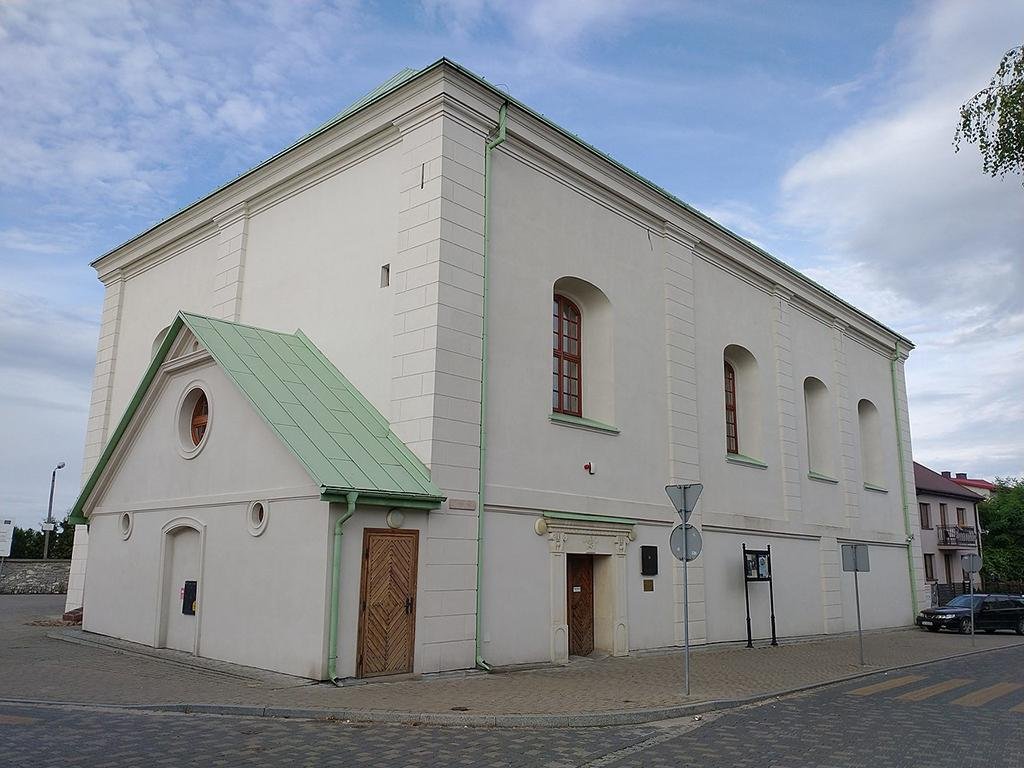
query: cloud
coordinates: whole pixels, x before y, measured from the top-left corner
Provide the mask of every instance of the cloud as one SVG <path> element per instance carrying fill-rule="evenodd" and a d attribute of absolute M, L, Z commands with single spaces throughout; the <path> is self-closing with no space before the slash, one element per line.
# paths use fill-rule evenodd
<path fill-rule="evenodd" d="M 1024 193 L 1018 179 L 996 180 L 984 175 L 973 147 L 954 154 L 951 142 L 959 105 L 987 83 L 1003 51 L 1019 43 L 1019 30 L 1024 28 L 1024 5 L 947 2 L 922 6 L 904 21 L 886 49 L 891 87 L 877 89 L 861 118 L 797 160 L 782 177 L 781 223 L 817 245 L 819 256 L 812 260 L 807 274 L 914 339 L 919 344 L 908 365 L 915 453 L 921 461 L 951 464 L 976 474 L 1020 474 L 1024 468 L 1024 364 L 1020 361 L 1024 343 Z M 943 398 L 952 391 L 956 401 Z"/>

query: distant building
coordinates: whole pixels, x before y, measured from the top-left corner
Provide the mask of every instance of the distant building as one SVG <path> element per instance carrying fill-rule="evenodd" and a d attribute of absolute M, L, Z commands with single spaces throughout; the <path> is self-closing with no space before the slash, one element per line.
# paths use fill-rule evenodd
<path fill-rule="evenodd" d="M 953 585 L 966 583 L 961 564 L 961 555 L 980 552 L 979 523 L 976 504 L 984 500 L 983 496 L 953 480 L 948 472 L 938 473 L 915 461 L 914 469 L 921 537 L 920 541 L 923 558 L 926 582 L 938 585 Z"/>
<path fill-rule="evenodd" d="M 959 485 L 967 488 L 980 495 L 986 499 L 990 497 L 995 490 L 997 486 L 989 480 L 969 478 L 966 473 L 958 473 L 953 477 L 951 471 L 942 471 L 942 477 L 951 479 Z"/>

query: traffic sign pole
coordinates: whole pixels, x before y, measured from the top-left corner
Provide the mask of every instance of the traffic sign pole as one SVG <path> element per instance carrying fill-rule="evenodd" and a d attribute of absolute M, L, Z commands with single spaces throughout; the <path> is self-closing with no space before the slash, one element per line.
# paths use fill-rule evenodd
<path fill-rule="evenodd" d="M 685 693 L 686 697 L 690 695 L 689 654 L 688 608 L 688 575 L 687 570 L 688 558 L 684 556 L 683 561 L 684 612 L 684 671 Z M 687 531 L 684 524 L 683 531 L 684 553 L 688 553 Z"/>

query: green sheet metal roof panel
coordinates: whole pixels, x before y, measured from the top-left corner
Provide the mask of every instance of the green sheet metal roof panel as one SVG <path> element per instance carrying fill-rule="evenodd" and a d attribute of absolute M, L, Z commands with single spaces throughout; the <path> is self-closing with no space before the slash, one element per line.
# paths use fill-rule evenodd
<path fill-rule="evenodd" d="M 301 331 L 291 335 L 186 313 L 180 314 L 183 320 L 321 487 L 338 491 L 353 490 L 385 495 L 392 494 L 442 500 L 444 496 L 431 481 L 427 469 L 391 431 L 386 420 Z"/>

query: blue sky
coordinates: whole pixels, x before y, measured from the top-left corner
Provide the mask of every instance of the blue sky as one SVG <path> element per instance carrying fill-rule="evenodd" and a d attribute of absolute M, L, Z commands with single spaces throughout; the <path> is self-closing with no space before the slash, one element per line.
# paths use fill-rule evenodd
<path fill-rule="evenodd" d="M 49 472 L 59 459 L 69 462 L 60 479 L 54 508 L 63 515 L 77 491 L 102 292 L 89 261 L 287 145 L 399 70 L 451 57 L 813 277 L 919 344 L 908 365 L 915 457 L 936 469 L 967 471 L 973 476 L 1024 475 L 1024 193 L 1019 180 L 985 178 L 973 148 L 955 155 L 950 144 L 959 104 L 986 83 L 1003 52 L 1024 39 L 1024 3 L 619 2 L 612 0 L 359 2 L 46 2 L 7 0 L 0 4 L 0 298 L 0 414 L 9 435 L 0 448 L 0 512 L 32 525 L 44 516 Z"/>

